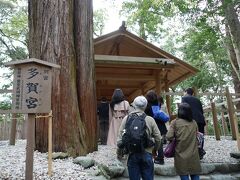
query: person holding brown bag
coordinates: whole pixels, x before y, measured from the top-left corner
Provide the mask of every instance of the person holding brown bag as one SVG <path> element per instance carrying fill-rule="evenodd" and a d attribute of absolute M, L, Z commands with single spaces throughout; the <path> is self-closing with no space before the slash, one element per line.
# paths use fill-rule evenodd
<path fill-rule="evenodd" d="M 192 111 L 190 105 L 186 103 L 182 103 L 179 105 L 178 112 L 177 119 L 176 119 L 172 121 L 168 132 L 166 135 L 167 140 L 171 141 L 175 136 L 176 140 L 176 144 L 174 158 L 174 163 L 176 170 L 177 174 L 180 176 L 181 180 L 189 180 L 189 175 L 191 178 L 191 180 L 199 180 L 199 175 L 198 175 L 201 171 L 200 160 L 198 152 L 198 142 L 196 136 L 198 131 L 198 127 L 196 122 L 193 120 L 192 115 Z"/>

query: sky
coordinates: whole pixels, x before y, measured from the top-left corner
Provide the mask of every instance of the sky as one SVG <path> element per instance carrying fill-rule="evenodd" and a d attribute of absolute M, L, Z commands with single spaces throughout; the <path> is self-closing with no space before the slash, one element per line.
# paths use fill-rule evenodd
<path fill-rule="evenodd" d="M 119 28 L 124 20 L 123 18 L 119 16 L 119 10 L 121 9 L 121 5 L 124 0 L 93 0 L 93 10 L 102 9 L 106 8 L 108 16 L 108 20 L 106 22 L 105 27 L 103 31 L 103 34 L 106 34 L 116 30 L 119 29 Z"/>

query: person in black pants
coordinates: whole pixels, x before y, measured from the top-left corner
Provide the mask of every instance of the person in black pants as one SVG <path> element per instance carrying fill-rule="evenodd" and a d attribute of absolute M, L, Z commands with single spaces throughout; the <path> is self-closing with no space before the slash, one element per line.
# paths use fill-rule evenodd
<path fill-rule="evenodd" d="M 203 109 L 202 104 L 200 100 L 193 95 L 194 93 L 193 89 L 192 88 L 188 88 L 185 90 L 185 94 L 182 98 L 182 103 L 188 103 L 190 106 L 192 110 L 192 114 L 193 118 L 196 122 L 198 126 L 198 131 L 204 134 L 204 128 L 206 124 Z M 199 149 L 199 150 L 200 159 L 204 158 L 203 157 L 206 153 L 203 148 L 203 144 L 201 149 Z"/>
<path fill-rule="evenodd" d="M 100 127 L 100 140 L 102 145 L 106 145 L 107 141 L 107 138 L 109 126 L 109 103 L 108 103 L 106 98 L 102 96 L 100 104 L 98 106 L 99 123 Z"/>
<path fill-rule="evenodd" d="M 147 106 L 145 110 L 145 113 L 149 116 L 153 117 L 157 125 L 159 130 L 160 130 L 161 135 L 167 133 L 167 129 L 165 123 L 165 122 L 169 120 L 169 116 L 162 111 L 161 111 L 159 106 L 158 97 L 155 91 L 151 90 L 147 92 L 146 97 L 146 98 L 148 102 Z M 155 158 L 154 163 L 159 164 L 164 164 L 163 144 L 163 139 L 162 139 L 160 147 L 157 153 L 157 157 Z"/>

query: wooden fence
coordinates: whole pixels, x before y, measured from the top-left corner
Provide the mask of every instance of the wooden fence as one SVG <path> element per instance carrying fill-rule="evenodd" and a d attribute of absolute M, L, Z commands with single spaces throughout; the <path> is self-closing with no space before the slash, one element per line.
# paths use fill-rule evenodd
<path fill-rule="evenodd" d="M 205 117 L 209 116 L 213 117 L 211 119 L 207 119 L 207 123 L 212 123 L 216 140 L 220 140 L 220 125 L 222 128 L 221 133 L 226 136 L 227 132 L 226 127 L 228 122 L 230 125 L 231 132 L 232 138 L 233 140 L 237 140 L 239 139 L 238 120 L 240 115 L 240 111 L 235 108 L 235 105 L 240 102 L 240 98 L 237 98 L 240 94 L 230 93 L 228 88 L 225 89 L 227 90 L 223 93 L 211 93 L 209 92 L 199 93 L 195 91 L 195 94 L 199 97 L 207 97 L 206 99 L 209 101 L 207 106 L 204 107 L 204 109 Z M 167 92 L 161 94 L 165 96 L 169 96 L 172 98 L 175 96 L 183 96 L 184 92 Z M 221 96 L 224 101 L 220 103 L 213 102 L 213 98 L 217 96 Z M 167 104 L 167 107 L 171 107 L 171 105 Z M 240 148 L 240 140 L 239 143 L 239 150 Z M 206 129 L 206 132 L 208 132 L 208 129 Z M 229 122 L 225 121 L 228 119 Z"/>
<path fill-rule="evenodd" d="M 9 140 L 11 137 L 11 133 L 14 133 L 15 138 L 20 139 L 25 139 L 26 137 L 26 124 L 25 117 L 26 116 L 22 115 L 18 118 L 17 118 L 13 115 L 11 110 L 4 110 L 0 109 L 1 120 L 0 121 L 0 140 Z M 0 89 L 0 94 L 8 94 L 12 93 L 12 90 L 4 90 Z M 15 131 L 14 132 L 12 131 L 13 127 Z"/>
<path fill-rule="evenodd" d="M 219 125 L 221 124 L 223 135 L 227 135 L 226 126 L 226 120 L 228 117 L 231 128 L 232 136 L 233 140 L 237 139 L 238 132 L 238 128 L 237 124 L 238 124 L 237 116 L 240 116 L 240 112 L 235 109 L 234 106 L 237 102 L 240 102 L 240 98 L 235 98 L 240 96 L 240 94 L 238 94 L 230 93 L 229 91 L 227 87 L 225 93 L 211 93 L 209 92 L 199 93 L 195 91 L 195 94 L 199 97 L 210 97 L 209 99 L 209 103 L 208 105 L 204 107 L 204 113 L 211 113 L 212 115 L 212 121 L 207 121 L 213 123 L 213 126 L 216 138 L 218 141 L 220 138 L 220 132 Z M 9 139 L 11 128 L 11 119 L 10 121 L 8 117 L 8 121 L 7 119 L 0 121 L 0 140 L 2 140 Z M 171 107 L 169 99 L 174 97 L 175 96 L 181 96 L 185 93 L 183 92 L 164 92 L 166 93 L 161 93 L 161 95 L 166 96 L 167 102 L 168 111 L 172 117 L 176 117 L 173 115 L 169 109 L 169 107 Z M 17 120 L 17 128 L 16 137 L 19 138 L 25 138 L 25 121 L 23 120 L 21 121 Z M 217 103 L 213 102 L 212 97 L 217 97 L 215 96 L 220 96 L 225 97 L 226 101 L 219 103 Z M 0 114 L 11 114 L 11 110 L 0 110 Z M 0 88 L 0 94 L 3 93 L 10 93 L 13 91 L 9 90 L 1 90 Z M 223 106 L 224 104 L 225 109 L 219 107 Z M 234 98 L 231 97 L 236 97 Z M 207 128 L 206 131 L 207 133 Z"/>
<path fill-rule="evenodd" d="M 5 116 L 0 122 L 0 140 L 9 140 L 10 138 L 11 131 L 12 125 L 11 114 L 5 114 Z M 25 133 L 26 131 L 26 123 L 25 118 L 21 117 L 15 122 L 17 122 L 16 127 L 16 139 L 25 139 L 26 137 Z M 7 117 L 8 116 L 10 117 Z"/>

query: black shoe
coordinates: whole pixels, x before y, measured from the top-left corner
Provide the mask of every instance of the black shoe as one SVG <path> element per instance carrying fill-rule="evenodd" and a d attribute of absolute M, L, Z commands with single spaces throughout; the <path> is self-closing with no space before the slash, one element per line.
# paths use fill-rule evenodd
<path fill-rule="evenodd" d="M 158 164 L 163 165 L 164 164 L 164 160 L 155 159 L 154 162 L 156 164 Z"/>

